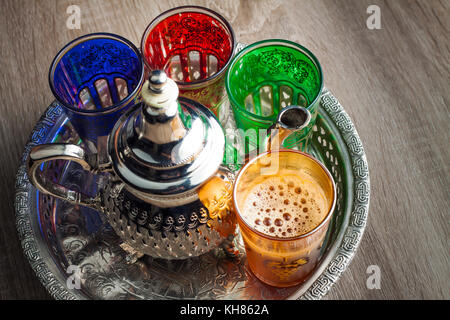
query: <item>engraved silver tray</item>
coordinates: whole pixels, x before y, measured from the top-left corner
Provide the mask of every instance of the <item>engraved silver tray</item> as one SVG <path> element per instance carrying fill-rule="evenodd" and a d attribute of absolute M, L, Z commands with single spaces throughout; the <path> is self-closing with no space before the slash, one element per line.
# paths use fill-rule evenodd
<path fill-rule="evenodd" d="M 369 208 L 370 188 L 368 165 L 362 144 L 351 120 L 338 101 L 326 88 L 321 96 L 321 104 L 309 151 L 326 165 L 335 179 L 338 195 L 337 204 L 318 266 L 303 284 L 288 288 L 274 288 L 262 283 L 254 277 L 247 267 L 245 253 L 240 236 L 235 240 L 240 252 L 239 258 L 228 258 L 218 249 L 198 257 L 185 260 L 164 260 L 144 257 L 133 264 L 127 263 L 127 256 L 120 246 L 121 242 L 109 225 L 102 220 L 100 214 L 92 209 L 76 206 L 38 192 L 29 182 L 24 164 L 30 148 L 37 144 L 55 141 L 77 143 L 79 139 L 67 119 L 61 106 L 55 102 L 49 106 L 35 127 L 26 146 L 17 175 L 15 203 L 16 223 L 23 250 L 38 278 L 54 298 L 59 299 L 319 299 L 324 296 L 348 266 L 361 240 L 366 223 Z M 49 166 L 56 180 L 73 187 L 90 180 L 79 169 L 68 163 L 55 161 Z M 233 129 L 234 120 L 226 102 L 220 119 L 226 129 Z M 76 275 L 80 282 L 74 281 Z"/>

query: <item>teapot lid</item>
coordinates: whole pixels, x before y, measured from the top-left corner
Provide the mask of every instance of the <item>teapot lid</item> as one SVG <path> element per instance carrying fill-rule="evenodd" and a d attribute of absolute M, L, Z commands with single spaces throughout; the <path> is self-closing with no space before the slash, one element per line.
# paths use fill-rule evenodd
<path fill-rule="evenodd" d="M 164 71 L 156 70 L 151 72 L 148 80 L 144 83 L 141 94 L 141 101 L 123 115 L 115 125 L 108 139 L 108 151 L 114 171 L 128 186 L 141 192 L 159 195 L 166 195 L 182 193 L 195 188 L 199 186 L 213 175 L 218 169 L 223 159 L 225 140 L 222 128 L 212 112 L 200 103 L 183 97 L 178 98 L 178 88 L 175 82 L 166 76 Z"/>

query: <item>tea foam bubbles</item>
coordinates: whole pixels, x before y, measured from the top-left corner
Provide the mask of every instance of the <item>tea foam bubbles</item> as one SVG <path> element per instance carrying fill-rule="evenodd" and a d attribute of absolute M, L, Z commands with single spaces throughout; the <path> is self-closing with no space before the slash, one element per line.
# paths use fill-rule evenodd
<path fill-rule="evenodd" d="M 249 188 L 241 211 L 241 215 L 248 225 L 261 232 L 268 235 L 281 238 L 286 238 L 293 237 L 308 233 L 320 224 L 324 219 L 327 213 L 327 202 L 322 189 L 311 177 L 305 176 L 286 170 L 278 173 L 278 175 L 270 176 L 262 176 L 255 180 Z"/>

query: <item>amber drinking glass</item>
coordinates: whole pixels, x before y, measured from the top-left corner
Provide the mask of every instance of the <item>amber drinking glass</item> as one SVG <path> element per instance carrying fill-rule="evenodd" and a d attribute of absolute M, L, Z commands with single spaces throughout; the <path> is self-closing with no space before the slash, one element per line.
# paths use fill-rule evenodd
<path fill-rule="evenodd" d="M 326 168 L 310 155 L 297 151 L 284 149 L 261 154 L 246 164 L 241 170 L 236 180 L 233 193 L 235 209 L 240 230 L 244 241 L 249 267 L 256 277 L 270 285 L 280 287 L 286 287 L 295 285 L 304 281 L 315 267 L 320 257 L 320 250 L 324 240 L 334 208 L 336 199 L 336 188 L 332 177 Z"/>

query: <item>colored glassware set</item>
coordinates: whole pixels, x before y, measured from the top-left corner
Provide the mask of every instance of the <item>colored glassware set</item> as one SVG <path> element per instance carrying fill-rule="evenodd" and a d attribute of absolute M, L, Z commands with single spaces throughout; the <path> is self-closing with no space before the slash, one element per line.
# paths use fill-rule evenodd
<path fill-rule="evenodd" d="M 319 62 L 311 52 L 298 44 L 285 40 L 264 40 L 250 45 L 236 55 L 236 42 L 232 28 L 222 16 L 206 8 L 188 6 L 173 9 L 161 14 L 151 22 L 144 33 L 141 43 L 143 63 L 138 49 L 129 41 L 117 35 L 102 33 L 83 36 L 67 44 L 57 55 L 52 64 L 49 76 L 50 86 L 57 100 L 63 105 L 72 123 L 83 140 L 97 143 L 98 137 L 106 136 L 122 113 L 135 103 L 144 80 L 144 70 L 164 70 L 178 84 L 180 95 L 197 101 L 211 109 L 218 117 L 221 104 L 228 95 L 238 128 L 246 132 L 250 130 L 267 129 L 275 122 L 280 109 L 290 105 L 298 105 L 307 108 L 313 117 L 305 130 L 296 133 L 285 143 L 285 147 L 306 150 L 304 143 L 315 121 L 320 93 L 323 87 L 323 76 Z M 260 140 L 251 136 L 247 152 L 259 147 Z"/>
<path fill-rule="evenodd" d="M 245 232 L 244 242 L 250 238 L 257 244 L 257 233 L 240 220 L 234 217 L 233 210 L 239 215 L 239 203 L 232 204 L 232 184 L 235 174 L 222 166 L 224 138 L 216 131 L 223 104 L 229 102 L 245 146 L 245 155 L 256 155 L 259 160 L 278 153 L 293 163 L 307 163 L 310 175 L 320 177 L 322 185 L 327 185 L 327 215 L 316 229 L 294 241 L 300 240 L 294 260 L 312 262 L 299 272 L 300 264 L 286 263 L 287 257 L 268 263 L 294 276 L 284 281 L 267 279 L 255 273 L 262 280 L 273 285 L 286 286 L 296 284 L 305 278 L 305 270 L 311 271 L 318 259 L 317 254 L 310 256 L 308 242 L 312 239 L 320 246 L 333 210 L 336 194 L 334 183 L 327 169 L 306 153 L 308 138 L 315 122 L 323 80 L 322 70 L 316 57 L 306 48 L 287 40 L 265 40 L 252 44 L 237 53 L 235 37 L 231 25 L 220 15 L 203 7 L 185 6 L 164 12 L 152 21 L 143 34 L 140 51 L 129 41 L 120 36 L 104 33 L 89 34 L 67 44 L 56 56 L 51 66 L 49 77 L 51 90 L 61 104 L 84 145 L 43 145 L 33 149 L 28 160 L 30 180 L 42 191 L 74 203 L 89 206 L 106 213 L 111 224 L 132 251 L 169 259 L 179 259 L 198 255 L 225 243 L 227 252 L 234 255 L 232 242 L 237 222 Z M 43 163 L 56 159 L 70 160 L 80 164 L 92 174 L 112 173 L 104 189 L 93 198 L 54 184 L 38 171 Z M 237 177 L 245 176 L 255 162 L 249 161 Z M 284 153 L 283 148 L 298 150 Z M 271 243 L 267 250 L 274 250 Z"/>

